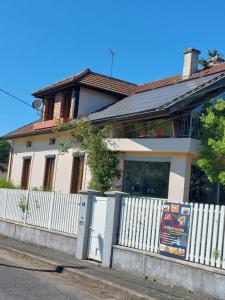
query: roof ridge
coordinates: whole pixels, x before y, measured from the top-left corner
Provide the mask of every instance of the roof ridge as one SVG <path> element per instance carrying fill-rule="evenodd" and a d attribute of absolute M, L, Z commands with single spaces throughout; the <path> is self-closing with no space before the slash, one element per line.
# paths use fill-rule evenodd
<path fill-rule="evenodd" d="M 101 76 L 106 77 L 110 79 L 111 79 L 125 83 L 135 86 L 138 86 L 138 84 L 130 82 L 131 81 L 128 81 L 120 79 L 110 76 L 96 72 L 95 72 L 90 69 L 89 69 L 92 74 L 95 74 Z"/>

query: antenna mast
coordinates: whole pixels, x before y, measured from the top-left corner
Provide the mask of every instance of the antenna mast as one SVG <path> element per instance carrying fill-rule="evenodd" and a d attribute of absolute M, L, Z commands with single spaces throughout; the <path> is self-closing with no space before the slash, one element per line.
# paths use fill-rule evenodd
<path fill-rule="evenodd" d="M 115 50 L 113 48 L 109 48 L 109 52 L 110 52 L 112 58 L 111 61 L 111 65 L 110 74 L 112 78 L 113 72 L 114 58 L 115 54 Z"/>

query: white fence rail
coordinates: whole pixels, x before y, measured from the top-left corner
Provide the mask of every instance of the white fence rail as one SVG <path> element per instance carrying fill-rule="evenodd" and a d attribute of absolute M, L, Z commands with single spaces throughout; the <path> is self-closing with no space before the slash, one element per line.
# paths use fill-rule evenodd
<path fill-rule="evenodd" d="M 202 204 L 191 204 L 191 210 L 189 236 L 188 246 L 186 260 L 219 268 L 225 269 L 225 206 Z M 124 197 L 122 201 L 119 238 L 118 244 L 124 246 L 138 249 L 155 253 L 159 253 L 160 228 L 161 214 L 161 209 L 164 201 L 163 199 L 141 198 L 132 198 Z"/>
<path fill-rule="evenodd" d="M 48 229 L 62 232 L 73 235 L 77 234 L 78 218 L 79 209 L 80 195 L 50 192 L 36 191 L 27 191 L 15 189 L 0 189 L 0 218 L 18 222 L 22 222 L 31 225 Z M 25 205 L 25 211 L 22 210 L 21 205 L 22 201 Z"/>

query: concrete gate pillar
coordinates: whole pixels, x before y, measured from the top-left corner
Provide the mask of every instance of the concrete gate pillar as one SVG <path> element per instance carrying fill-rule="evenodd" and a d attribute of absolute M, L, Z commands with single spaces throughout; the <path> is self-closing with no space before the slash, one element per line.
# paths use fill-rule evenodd
<path fill-rule="evenodd" d="M 80 190 L 81 197 L 79 209 L 79 213 L 78 228 L 75 255 L 77 258 L 82 260 L 87 258 L 88 243 L 89 235 L 90 222 L 91 218 L 92 206 L 92 198 L 97 195 L 103 195 L 100 192 L 92 190 L 82 190 L 81 192 Z"/>
<path fill-rule="evenodd" d="M 127 195 L 129 194 L 118 191 L 111 191 L 104 194 L 107 196 L 106 217 L 105 227 L 104 238 L 104 245 L 102 261 L 102 266 L 107 267 L 111 267 L 112 261 L 112 257 L 113 245 L 117 244 L 119 231 L 120 219 L 121 205 L 121 201 L 122 197 Z"/>

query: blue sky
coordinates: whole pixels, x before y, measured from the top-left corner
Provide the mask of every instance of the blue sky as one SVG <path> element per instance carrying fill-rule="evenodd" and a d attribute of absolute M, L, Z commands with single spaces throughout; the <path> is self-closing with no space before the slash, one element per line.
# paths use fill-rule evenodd
<path fill-rule="evenodd" d="M 225 53 L 225 41 L 224 36 L 225 20 L 224 16 L 225 6 L 225 0 L 217 0 L 215 6 L 212 1 L 202 0 L 192 0 L 188 1 L 176 0 L 139 1 L 135 0 L 85 0 L 32 0 L 1 0 L 0 6 L 0 87 L 29 102 L 32 100 L 31 92 L 89 67 L 94 71 L 110 75 L 110 62 L 109 47 L 114 47 L 116 54 L 113 76 L 137 83 L 141 83 L 179 73 L 182 69 L 183 57 L 183 48 L 194 47 L 202 51 L 203 57 L 207 50 L 217 48 L 220 52 Z M 5 95 L 0 93 L 1 112 L 0 125 L 0 136 L 38 118 L 37 114 L 29 108 Z"/>

